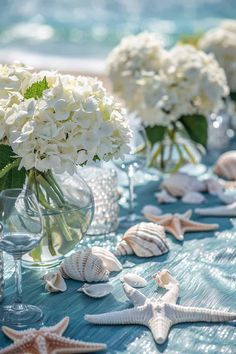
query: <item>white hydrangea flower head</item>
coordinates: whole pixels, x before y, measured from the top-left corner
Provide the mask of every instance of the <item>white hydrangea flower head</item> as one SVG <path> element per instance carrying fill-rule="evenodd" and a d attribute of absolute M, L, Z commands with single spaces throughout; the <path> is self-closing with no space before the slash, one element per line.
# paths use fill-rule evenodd
<path fill-rule="evenodd" d="M 200 114 L 206 116 L 215 111 L 218 111 L 223 105 L 223 98 L 228 95 L 229 90 L 228 89 L 226 77 L 224 72 L 212 55 L 208 55 L 202 51 L 188 45 L 176 45 L 170 52 L 171 65 L 168 66 L 166 72 L 167 78 L 167 94 L 166 105 L 163 106 L 166 112 L 170 112 L 173 117 L 179 118 L 183 115 Z"/>
<path fill-rule="evenodd" d="M 212 53 L 215 57 L 221 66 L 225 71 L 229 87 L 231 92 L 236 92 L 236 21 L 227 21 L 223 22 L 221 27 L 213 29 L 205 33 L 205 34 L 201 39 L 199 43 L 199 47 L 207 53 Z"/>
<path fill-rule="evenodd" d="M 143 72 L 158 73 L 166 58 L 166 52 L 163 47 L 161 42 L 154 33 L 143 32 L 137 35 L 131 35 L 123 38 L 118 46 L 110 54 L 107 61 L 108 73 L 112 83 L 114 92 L 118 93 L 120 97 L 125 98 L 129 102 L 136 99 L 136 81 L 141 77 Z"/>
<path fill-rule="evenodd" d="M 37 100 L 33 99 L 28 99 L 18 104 L 13 105 L 7 112 L 5 119 L 9 143 L 13 150 L 21 159 L 20 167 L 24 166 L 27 170 L 34 168 L 40 171 L 46 171 L 52 169 L 57 173 L 68 172 L 72 174 L 76 166 L 89 162 L 96 158 L 107 161 L 113 158 L 119 158 L 129 151 L 128 145 L 130 137 L 130 131 L 123 111 L 115 102 L 112 96 L 108 95 L 101 82 L 96 79 L 81 76 L 77 77 L 66 75 L 57 75 L 56 81 L 51 77 L 49 88 L 43 92 L 43 96 Z"/>

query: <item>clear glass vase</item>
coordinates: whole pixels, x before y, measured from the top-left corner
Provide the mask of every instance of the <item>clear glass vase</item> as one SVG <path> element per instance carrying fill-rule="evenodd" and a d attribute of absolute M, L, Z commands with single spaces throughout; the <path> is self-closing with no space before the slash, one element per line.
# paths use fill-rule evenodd
<path fill-rule="evenodd" d="M 161 174 L 169 174 L 178 172 L 180 170 L 186 170 L 186 173 L 191 165 L 191 170 L 198 166 L 201 160 L 201 153 L 197 149 L 193 143 L 189 140 L 181 136 L 176 136 L 174 141 L 167 137 L 162 141 L 155 144 L 153 148 L 151 153 L 151 157 L 149 162 L 149 166 L 156 168 Z"/>
<path fill-rule="evenodd" d="M 72 176 L 67 176 L 62 177 L 58 176 L 54 176 L 51 171 L 44 173 L 34 170 L 29 170 L 26 187 L 34 191 L 40 204 L 43 216 L 43 224 L 44 232 L 42 240 L 39 246 L 23 257 L 23 265 L 26 267 L 52 267 L 57 265 L 63 260 L 64 256 L 71 252 L 84 236 L 90 225 L 92 220 L 94 209 L 94 205 L 93 196 L 91 190 L 84 180 L 80 176 L 76 175 L 76 184 Z"/>

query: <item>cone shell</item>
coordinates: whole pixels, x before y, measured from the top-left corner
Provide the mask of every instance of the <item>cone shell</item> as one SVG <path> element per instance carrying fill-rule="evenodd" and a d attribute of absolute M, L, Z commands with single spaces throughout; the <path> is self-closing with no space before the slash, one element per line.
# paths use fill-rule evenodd
<path fill-rule="evenodd" d="M 87 249 L 87 250 L 75 253 L 66 258 L 62 264 L 60 268 L 61 275 L 65 278 L 70 278 L 76 280 L 90 282 L 101 282 L 109 280 L 109 272 L 100 258 L 92 253 L 91 249 Z"/>
<path fill-rule="evenodd" d="M 217 161 L 214 168 L 214 172 L 219 176 L 225 178 L 229 180 L 236 180 L 236 151 L 229 151 L 227 152 L 222 154 Z"/>
<path fill-rule="evenodd" d="M 123 237 L 121 242 L 117 246 L 116 255 L 125 255 L 134 254 L 139 257 L 149 257 L 161 255 L 168 252 L 169 248 L 167 244 L 165 234 L 164 227 L 160 225 L 153 223 L 143 222 L 133 226 L 127 230 Z"/>

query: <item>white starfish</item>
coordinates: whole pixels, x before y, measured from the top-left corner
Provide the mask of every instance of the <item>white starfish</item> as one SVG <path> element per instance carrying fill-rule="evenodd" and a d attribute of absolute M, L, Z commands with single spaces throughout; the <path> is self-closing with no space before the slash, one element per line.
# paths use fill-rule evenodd
<path fill-rule="evenodd" d="M 132 302 L 134 307 L 129 309 L 96 315 L 85 315 L 85 320 L 95 324 L 113 325 L 130 324 L 137 324 L 147 326 L 152 333 L 154 339 L 159 345 L 165 342 L 168 336 L 171 326 L 179 323 L 190 322 L 220 322 L 236 320 L 236 313 L 232 313 L 204 308 L 182 306 L 176 304 L 179 294 L 179 284 L 170 274 L 166 269 L 161 272 L 156 274 L 155 278 L 159 285 L 169 290 L 160 298 L 148 298 L 137 290 L 126 284 L 122 285 L 127 296 Z"/>
<path fill-rule="evenodd" d="M 106 345 L 104 344 L 83 342 L 63 337 L 62 336 L 67 327 L 70 319 L 67 316 L 54 326 L 50 327 L 44 327 L 38 330 L 34 329 L 30 329 L 22 331 L 17 331 L 13 329 L 6 327 L 2 327 L 3 333 L 15 342 L 12 345 L 0 350 L 0 354 L 39 354 L 80 353 L 84 353 L 93 352 L 106 349 Z"/>

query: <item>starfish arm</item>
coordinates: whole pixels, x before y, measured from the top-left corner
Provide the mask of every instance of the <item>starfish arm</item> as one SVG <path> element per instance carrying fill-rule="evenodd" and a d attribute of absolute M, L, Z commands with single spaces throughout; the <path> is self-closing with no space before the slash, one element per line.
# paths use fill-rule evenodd
<path fill-rule="evenodd" d="M 190 209 L 188 210 L 183 214 L 180 216 L 186 219 L 190 219 L 192 215 L 192 210 Z"/>
<path fill-rule="evenodd" d="M 232 321 L 236 320 L 236 313 L 217 310 L 205 308 L 191 307 L 187 307 L 178 305 L 170 304 L 165 304 L 165 312 L 168 317 L 175 323 L 194 322 L 223 322 Z"/>
<path fill-rule="evenodd" d="M 168 290 L 161 298 L 162 302 L 176 303 L 177 300 L 179 295 L 179 284 L 176 279 L 172 276 L 168 270 L 169 269 L 163 269 L 163 270 L 153 275 L 153 277 L 159 286 Z"/>
<path fill-rule="evenodd" d="M 194 221 L 182 220 L 182 225 L 184 232 L 191 231 L 208 231 L 215 230 L 220 226 L 217 224 L 207 224 L 195 222 Z"/>
<path fill-rule="evenodd" d="M 33 334 L 31 335 L 27 335 L 27 337 L 20 340 L 19 340 L 6 348 L 0 349 L 0 354 L 24 354 L 29 352 L 29 350 L 33 345 L 35 338 Z M 32 354 L 36 354 L 36 352 L 31 351 Z"/>
<path fill-rule="evenodd" d="M 149 328 L 152 333 L 154 339 L 156 343 L 161 344 L 165 342 L 168 336 L 172 323 L 167 317 L 162 314 L 157 314 L 159 315 L 154 317 L 149 321 L 148 326 Z"/>
<path fill-rule="evenodd" d="M 146 319 L 145 306 L 139 306 L 141 307 L 137 307 L 121 311 L 117 311 L 95 315 L 85 315 L 84 319 L 91 323 L 105 325 L 112 325 L 133 324 L 145 324 L 150 318 L 151 317 L 147 318 Z"/>
<path fill-rule="evenodd" d="M 173 214 L 166 214 L 163 216 L 157 216 L 150 214 L 144 214 L 145 217 L 149 220 L 156 223 L 160 223 L 159 224 L 164 226 L 165 224 L 169 223 L 170 219 L 171 221 L 172 215 Z"/>
<path fill-rule="evenodd" d="M 44 338 L 40 338 L 44 339 L 47 346 L 44 350 L 44 348 L 43 344 L 42 347 L 40 342 L 38 342 L 38 353 L 42 354 L 46 353 L 51 354 L 68 353 L 84 353 L 93 352 L 106 349 L 106 345 L 105 344 L 84 342 L 67 338 L 62 337 L 55 334 L 50 333 L 46 333 Z M 42 351 L 40 351 L 40 348 L 42 348 Z"/>
<path fill-rule="evenodd" d="M 52 333 L 59 335 L 62 335 L 64 333 L 68 326 L 69 322 L 69 317 L 64 317 L 62 320 L 55 325 L 50 327 L 46 327 L 46 330 L 51 332 Z"/>
<path fill-rule="evenodd" d="M 171 223 L 167 226 L 165 226 L 166 231 L 167 231 L 174 236 L 177 240 L 182 241 L 184 238 L 184 232 L 183 232 L 179 218 L 175 217 L 174 217 Z"/>
<path fill-rule="evenodd" d="M 146 301 L 146 297 L 140 292 L 129 285 L 125 283 L 124 282 L 123 288 L 126 295 L 132 302 L 134 305 L 135 306 L 139 306 L 144 305 L 145 301 Z"/>
<path fill-rule="evenodd" d="M 2 328 L 3 333 L 9 338 L 14 341 L 20 340 L 26 336 L 33 333 L 31 332 L 36 330 L 32 329 L 29 329 L 21 331 L 18 331 L 8 327 L 4 326 Z"/>

